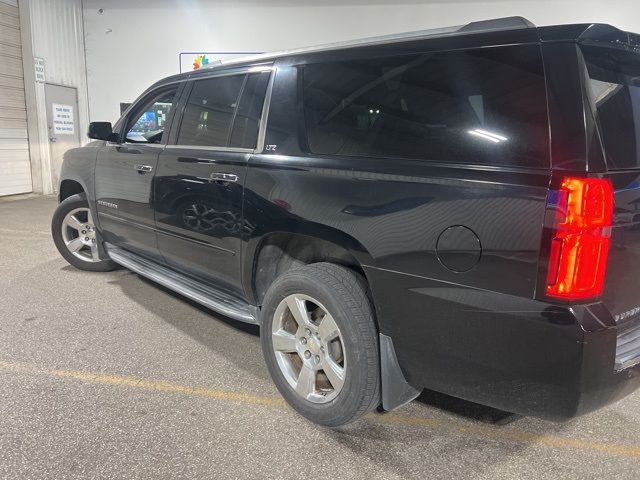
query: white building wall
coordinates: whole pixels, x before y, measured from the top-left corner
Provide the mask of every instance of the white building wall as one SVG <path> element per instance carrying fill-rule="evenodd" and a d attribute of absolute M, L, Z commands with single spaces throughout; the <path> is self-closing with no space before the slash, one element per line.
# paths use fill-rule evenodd
<path fill-rule="evenodd" d="M 81 139 L 83 143 L 87 140 L 85 134 L 88 124 L 88 105 L 85 62 L 82 0 L 19 0 L 23 36 L 23 49 L 29 128 L 33 183 L 34 191 L 45 193 L 53 193 L 57 187 L 52 180 L 53 176 L 49 147 L 44 83 L 36 83 L 33 77 L 33 56 L 45 59 L 46 82 L 76 88 L 78 93 L 78 106 L 77 125 L 82 133 Z"/>
<path fill-rule="evenodd" d="M 524 16 L 538 25 L 578 22 L 605 22 L 626 30 L 640 32 L 640 10 L 637 0 L 487 0 L 428 1 L 408 0 L 234 0 L 84 0 L 85 34 L 91 119 L 113 121 L 119 116 L 119 102 L 132 102 L 148 85 L 162 77 L 179 72 L 178 56 L 179 52 L 269 51 L 349 39 L 461 24 L 476 20 L 517 15 Z"/>

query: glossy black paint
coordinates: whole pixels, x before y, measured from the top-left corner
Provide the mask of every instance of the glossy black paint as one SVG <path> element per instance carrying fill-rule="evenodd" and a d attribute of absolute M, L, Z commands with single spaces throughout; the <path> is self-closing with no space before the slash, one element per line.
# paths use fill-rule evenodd
<path fill-rule="evenodd" d="M 243 185 L 245 180 L 249 154 L 237 152 L 220 152 L 180 147 L 167 149 L 160 155 L 158 169 L 154 181 L 154 209 L 158 235 L 158 246 L 168 264 L 175 268 L 222 285 L 226 288 L 241 294 L 240 238 L 243 230 L 249 228 L 242 216 Z M 233 175 L 233 181 L 217 180 L 211 176 L 219 173 Z"/>
<path fill-rule="evenodd" d="M 127 248 L 137 253 L 157 259 L 160 255 L 157 246 L 154 212 L 152 205 L 152 187 L 154 176 L 153 172 L 138 172 L 135 166 L 145 164 L 156 170 L 161 147 L 154 145 L 108 144 L 99 151 L 95 168 L 96 182 L 95 196 L 102 235 L 104 240 Z"/>
<path fill-rule="evenodd" d="M 640 245 L 635 204 L 640 195 L 639 172 L 607 172 L 600 146 L 596 144 L 596 120 L 586 97 L 584 68 L 577 45 L 581 40 L 616 45 L 626 36 L 609 26 L 573 25 L 458 35 L 364 47 L 306 53 L 234 66 L 229 73 L 274 63 L 275 70 L 264 140 L 254 152 L 105 144 L 97 153 L 95 189 L 88 173 L 79 174 L 78 151 L 68 156 L 62 178 L 73 181 L 78 175 L 91 200 L 118 203 L 117 212 L 97 204 L 98 219 L 104 240 L 149 256 L 260 305 L 264 277 L 263 246 L 277 244 L 286 250 L 286 238 L 317 245 L 299 258 L 310 261 L 327 259 L 322 254 L 361 271 L 369 282 L 380 332 L 392 339 L 403 375 L 416 388 L 428 388 L 518 413 L 562 419 L 593 410 L 637 388 L 640 376 L 637 367 L 614 374 L 617 326 L 615 317 L 635 307 L 638 259 L 627 247 Z M 305 147 L 298 68 L 306 63 L 463 49 L 503 47 L 509 45 L 539 45 L 545 74 L 551 168 L 525 168 L 436 163 L 418 160 L 343 157 L 311 155 Z M 544 297 L 549 235 L 548 191 L 566 174 L 610 176 L 616 190 L 616 225 L 604 298 L 577 305 L 552 301 Z M 218 73 L 215 69 L 171 77 L 155 84 L 148 92 L 172 82 L 184 82 Z M 141 157 L 157 166 L 155 175 L 141 176 L 131 168 Z M 212 181 L 211 173 L 236 174 L 237 182 Z M 92 163 L 97 151 L 81 149 Z M 170 123 L 169 144 L 175 141 L 174 126 Z"/>

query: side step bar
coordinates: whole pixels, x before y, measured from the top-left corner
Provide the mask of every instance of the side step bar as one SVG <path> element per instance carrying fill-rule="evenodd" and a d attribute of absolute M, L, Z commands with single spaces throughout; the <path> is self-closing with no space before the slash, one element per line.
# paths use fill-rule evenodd
<path fill-rule="evenodd" d="M 188 298 L 210 309 L 233 319 L 253 324 L 259 324 L 259 309 L 229 294 L 214 288 L 159 264 L 108 243 L 104 243 L 105 248 L 111 260 L 130 270 L 135 272 Z"/>

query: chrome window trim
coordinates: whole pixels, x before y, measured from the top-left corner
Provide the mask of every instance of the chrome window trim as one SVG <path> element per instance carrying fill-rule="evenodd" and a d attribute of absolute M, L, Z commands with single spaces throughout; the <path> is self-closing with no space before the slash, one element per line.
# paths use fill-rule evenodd
<path fill-rule="evenodd" d="M 266 129 L 272 94 L 273 87 L 278 68 L 272 67 L 263 105 L 262 113 L 260 121 L 257 143 L 254 153 L 262 153 L 264 149 L 266 134 Z"/>
<path fill-rule="evenodd" d="M 276 70 L 272 65 L 267 65 L 245 66 L 237 66 L 237 69 L 231 69 L 220 71 L 216 71 L 216 69 L 212 67 L 210 72 L 196 76 L 191 76 L 181 81 L 191 83 L 212 78 L 239 75 L 243 75 L 266 72 Z"/>
<path fill-rule="evenodd" d="M 177 145 L 174 144 L 170 145 L 166 145 L 165 148 L 170 150 L 181 149 L 197 150 L 210 151 L 231 152 L 242 153 L 253 153 L 254 149 L 249 148 L 229 147 L 212 146 L 194 145 Z"/>
<path fill-rule="evenodd" d="M 166 144 L 147 143 L 141 142 L 125 142 L 117 144 L 114 145 L 118 145 L 121 146 L 123 145 L 135 147 L 143 146 L 157 148 L 165 148 Z"/>
<path fill-rule="evenodd" d="M 137 147 L 141 146 L 157 148 L 164 148 L 168 145 L 166 144 L 145 143 L 139 142 L 141 143 L 133 142 L 124 142 L 120 143 L 116 142 L 107 142 L 106 141 L 105 146 L 126 146 Z"/>

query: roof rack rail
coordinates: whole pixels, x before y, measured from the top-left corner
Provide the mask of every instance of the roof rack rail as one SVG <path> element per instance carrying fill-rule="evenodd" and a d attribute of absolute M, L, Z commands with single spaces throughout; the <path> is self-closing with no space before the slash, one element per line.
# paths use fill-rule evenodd
<path fill-rule="evenodd" d="M 463 26 L 456 31 L 460 32 L 478 32 L 503 29 L 532 28 L 537 26 L 522 16 L 511 16 L 513 17 L 508 17 L 479 21 L 471 22 Z"/>
<path fill-rule="evenodd" d="M 469 24 L 414 31 L 402 33 L 363 38 L 309 47 L 307 48 L 310 50 L 345 47 L 383 43 L 406 39 L 448 35 L 459 33 L 478 33 L 496 30 L 502 30 L 528 28 L 536 28 L 534 24 L 525 18 L 520 16 L 508 17 L 470 22 Z"/>
<path fill-rule="evenodd" d="M 250 61 L 267 60 L 288 55 L 316 52 L 335 49 L 344 49 L 353 47 L 370 46 L 407 40 L 461 34 L 478 33 L 499 30 L 534 28 L 536 27 L 531 21 L 519 16 L 477 21 L 462 25 L 379 36 L 362 38 L 358 39 L 299 48 L 242 57 L 220 61 L 223 66 Z M 214 67 L 220 64 L 211 65 L 207 67 Z"/>

